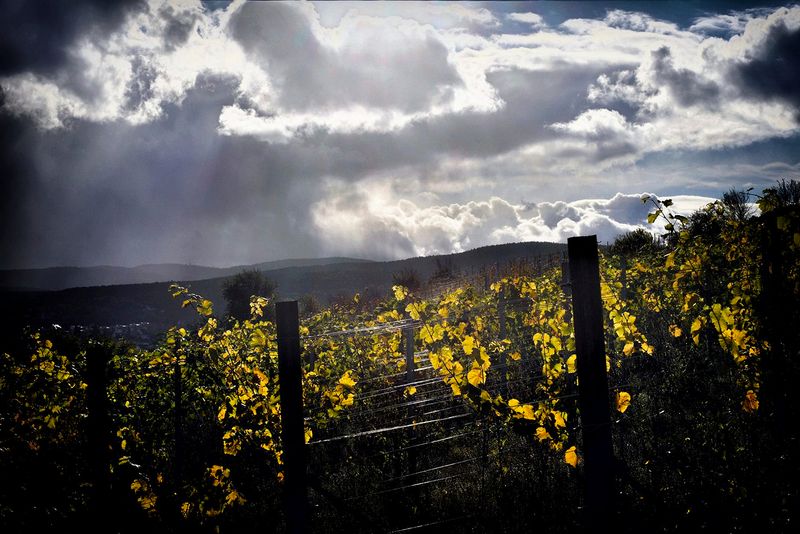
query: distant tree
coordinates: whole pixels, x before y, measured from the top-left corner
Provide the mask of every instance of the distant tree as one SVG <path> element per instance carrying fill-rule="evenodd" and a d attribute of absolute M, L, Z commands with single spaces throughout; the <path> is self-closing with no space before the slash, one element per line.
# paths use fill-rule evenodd
<path fill-rule="evenodd" d="M 274 297 L 277 286 L 274 281 L 265 276 L 261 271 L 255 270 L 245 270 L 226 280 L 223 286 L 223 295 L 227 304 L 227 311 L 230 317 L 239 320 L 243 320 L 250 317 L 250 302 L 251 296 L 258 296 L 270 298 Z"/>
<path fill-rule="evenodd" d="M 392 275 L 393 285 L 400 285 L 405 287 L 412 291 L 418 290 L 421 286 L 420 277 L 417 271 L 412 268 L 406 268 Z"/>
<path fill-rule="evenodd" d="M 719 236 L 722 231 L 722 221 L 715 211 L 710 206 L 698 210 L 689 215 L 685 228 L 691 238 L 714 236 Z"/>
<path fill-rule="evenodd" d="M 662 246 L 654 235 L 644 229 L 640 228 L 633 231 L 627 232 L 619 236 L 610 247 L 610 252 L 615 255 L 620 255 L 628 257 L 644 253 L 650 253 L 660 250 Z"/>
<path fill-rule="evenodd" d="M 745 221 L 751 218 L 755 213 L 752 206 L 749 202 L 749 194 L 748 192 L 732 188 L 727 192 L 723 194 L 722 202 L 726 216 L 730 219 L 736 221 Z"/>
<path fill-rule="evenodd" d="M 321 308 L 321 306 L 318 300 L 314 295 L 310 294 L 306 294 L 300 298 L 299 303 L 300 313 L 305 316 L 309 316 L 319 312 Z"/>
<path fill-rule="evenodd" d="M 761 199 L 757 202 L 762 212 L 766 212 L 783 207 L 794 206 L 800 206 L 800 182 L 794 179 L 788 180 L 782 179 L 776 186 L 764 189 Z"/>
<path fill-rule="evenodd" d="M 434 283 L 452 280 L 456 278 L 456 271 L 454 263 L 451 257 L 446 257 L 444 258 L 436 258 L 436 269 L 429 279 L 429 283 Z"/>

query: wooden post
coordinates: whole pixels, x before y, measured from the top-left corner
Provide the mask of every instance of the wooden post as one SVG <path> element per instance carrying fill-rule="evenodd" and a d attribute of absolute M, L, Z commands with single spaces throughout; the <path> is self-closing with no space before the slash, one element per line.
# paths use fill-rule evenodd
<path fill-rule="evenodd" d="M 576 344 L 579 402 L 583 435 L 585 483 L 585 526 L 603 532 L 611 528 L 614 485 L 613 460 L 610 420 L 609 396 L 604 347 L 604 337 L 597 243 L 596 236 L 568 238 L 569 269 L 573 299 L 573 315 Z"/>
<path fill-rule="evenodd" d="M 414 358 L 414 330 L 413 326 L 403 328 L 404 346 L 406 365 L 406 382 L 414 382 L 415 365 Z"/>
<path fill-rule="evenodd" d="M 301 364 L 298 306 L 297 301 L 286 301 L 276 303 L 276 318 L 279 365 L 279 380 L 284 468 L 285 506 L 287 525 L 287 532 L 305 534 L 309 531 L 306 470 L 305 437 L 303 410 Z"/>
<path fill-rule="evenodd" d="M 403 329 L 404 337 L 404 347 L 406 362 L 406 382 L 411 383 L 415 381 L 414 342 L 414 327 L 410 326 Z M 417 469 L 417 456 L 415 448 L 407 450 L 407 473 L 414 473 Z M 412 426 L 407 431 L 407 438 L 409 445 L 416 439 L 417 435 L 416 429 Z M 416 412 L 416 408 L 412 406 L 407 408 L 407 415 L 413 418 Z M 415 481 L 411 478 L 407 478 L 404 483 L 409 484 Z"/>
<path fill-rule="evenodd" d="M 107 365 L 111 357 L 109 349 L 95 341 L 91 341 L 87 351 L 87 436 L 89 453 L 90 471 L 92 476 L 93 504 L 96 508 L 94 511 L 97 525 L 103 530 L 110 529 L 111 505 L 110 456 L 109 444 L 111 435 L 108 412 L 107 383 Z"/>
<path fill-rule="evenodd" d="M 761 215 L 762 230 L 761 241 L 762 262 L 760 270 L 762 289 L 758 305 L 762 326 L 761 334 L 769 347 L 762 357 L 762 387 L 760 393 L 762 409 L 772 420 L 774 426 L 772 436 L 776 443 L 783 443 L 795 420 L 797 401 L 797 365 L 791 363 L 800 350 L 796 333 L 798 314 L 798 305 L 794 297 L 795 291 L 787 271 L 792 267 L 788 263 L 793 255 L 789 247 L 795 228 L 781 227 L 800 219 L 800 207 L 781 207 Z"/>

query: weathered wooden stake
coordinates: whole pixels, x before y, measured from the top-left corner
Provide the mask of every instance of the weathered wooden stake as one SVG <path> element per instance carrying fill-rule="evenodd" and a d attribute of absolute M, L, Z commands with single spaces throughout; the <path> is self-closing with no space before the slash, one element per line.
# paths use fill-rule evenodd
<path fill-rule="evenodd" d="M 414 327 L 407 327 L 403 329 L 404 345 L 406 364 L 406 382 L 413 382 L 415 377 L 414 344 Z"/>
<path fill-rule="evenodd" d="M 406 362 L 406 382 L 411 383 L 415 381 L 414 340 L 414 327 L 410 326 L 403 329 L 404 339 L 404 347 Z M 414 473 L 417 469 L 417 456 L 415 448 L 407 450 L 407 473 Z M 412 427 L 407 430 L 407 437 L 409 444 L 413 442 L 417 436 L 416 428 Z M 416 407 L 412 406 L 407 408 L 407 416 L 413 417 L 416 411 Z M 406 483 L 413 483 L 412 479 L 408 478 Z"/>
<path fill-rule="evenodd" d="M 276 303 L 276 318 L 279 365 L 279 378 L 284 468 L 285 506 L 287 525 L 287 532 L 305 534 L 309 531 L 304 421 L 303 414 L 301 360 L 298 309 L 298 301 L 286 301 Z"/>
<path fill-rule="evenodd" d="M 109 444 L 111 435 L 108 412 L 107 381 L 107 365 L 111 356 L 109 349 L 98 343 L 92 343 L 87 350 L 87 432 L 90 467 L 92 475 L 94 512 L 96 519 L 96 523 L 102 530 L 110 527 L 111 505 L 110 456 Z"/>
<path fill-rule="evenodd" d="M 613 452 L 611 437 L 609 395 L 604 347 L 604 337 L 597 243 L 596 236 L 569 238 L 568 243 L 569 266 L 573 306 L 573 315 L 576 344 L 579 403 L 583 433 L 585 484 L 585 525 L 601 532 L 607 531 L 611 528 L 614 487 Z"/>

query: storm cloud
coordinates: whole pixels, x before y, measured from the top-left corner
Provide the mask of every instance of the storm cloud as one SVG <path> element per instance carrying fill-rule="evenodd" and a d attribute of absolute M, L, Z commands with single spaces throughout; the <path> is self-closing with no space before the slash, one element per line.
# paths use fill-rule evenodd
<path fill-rule="evenodd" d="M 667 20 L 633 9 L 582 17 L 573 5 L 561 20 L 531 4 L 510 13 L 511 5 L 232 3 L 213 9 L 197 1 L 151 1 L 122 3 L 3 3 L 0 41 L 0 169 L 3 185 L 0 245 L 3 267 L 171 262 L 227 265 L 335 253 L 388 259 L 516 240 L 559 240 L 591 231 L 605 240 L 644 223 L 637 192 L 707 200 L 732 186 L 767 185 L 780 173 L 798 169 L 798 40 L 800 8 L 755 9 Z M 762 156 L 725 168 L 722 153 L 761 146 Z"/>

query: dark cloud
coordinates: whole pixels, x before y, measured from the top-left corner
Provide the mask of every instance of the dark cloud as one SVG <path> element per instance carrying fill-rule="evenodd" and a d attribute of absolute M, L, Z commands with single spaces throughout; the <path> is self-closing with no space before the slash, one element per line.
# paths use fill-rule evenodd
<path fill-rule="evenodd" d="M 159 16 L 163 18 L 166 23 L 163 36 L 165 47 L 168 51 L 172 51 L 186 42 L 198 19 L 198 14 L 189 10 L 179 11 L 170 5 L 165 5 L 159 11 Z"/>
<path fill-rule="evenodd" d="M 800 109 L 800 28 L 790 30 L 782 20 L 770 28 L 769 33 L 761 45 L 752 52 L 748 58 L 737 63 L 729 72 L 729 79 L 746 96 L 757 99 L 780 100 Z"/>
<path fill-rule="evenodd" d="M 683 106 L 689 106 L 699 104 L 710 106 L 716 105 L 720 95 L 720 87 L 711 80 L 705 80 L 695 72 L 685 69 L 678 69 L 674 67 L 670 50 L 666 46 L 652 52 L 653 66 L 655 73 L 655 79 L 657 83 L 667 86 L 677 102 Z"/>
<path fill-rule="evenodd" d="M 308 226 L 308 205 L 316 199 L 305 177 L 319 175 L 313 152 L 298 145 L 289 150 L 272 147 L 251 138 L 219 136 L 216 131 L 220 109 L 234 101 L 239 80 L 202 76 L 180 105 L 166 104 L 161 120 L 135 127 L 123 122 L 99 124 L 76 120 L 69 129 L 41 133 L 29 121 L 2 114 L 1 152 L 3 201 L 0 253 L 4 267 L 63 264 L 131 264 L 165 261 L 213 264 L 227 264 L 262 261 L 267 258 L 313 256 L 318 244 Z"/>
<path fill-rule="evenodd" d="M 337 156 L 326 170 L 336 176 L 356 178 L 368 173 L 390 168 L 410 165 L 425 166 L 432 165 L 442 157 L 490 157 L 502 154 L 534 142 L 552 139 L 555 133 L 547 127 L 551 123 L 570 120 L 587 105 L 585 89 L 602 71 L 590 68 L 566 68 L 545 72 L 511 69 L 491 73 L 487 79 L 496 89 L 505 106 L 493 113 L 468 112 L 447 115 L 427 120 L 413 122 L 399 131 L 382 133 L 334 134 L 319 133 L 307 141 L 325 147 L 328 152 Z"/>
<path fill-rule="evenodd" d="M 585 94 L 579 90 L 564 92 L 563 87 L 584 87 L 600 73 L 595 70 L 568 70 L 546 73 L 512 70 L 493 73 L 490 78 L 506 104 L 498 113 L 450 115 L 412 124 L 394 133 L 330 134 L 321 130 L 284 144 L 268 144 L 251 137 L 220 136 L 217 131 L 221 108 L 237 101 L 239 79 L 202 75 L 181 104 L 165 104 L 161 119 L 136 127 L 123 122 L 99 124 L 76 119 L 68 129 L 39 133 L 29 121 L 5 116 L 10 125 L 2 146 L 5 166 L 16 166 L 4 175 L 3 227 L 15 229 L 4 234 L 0 246 L 5 266 L 103 263 L 128 265 L 142 262 L 175 261 L 214 264 L 246 263 L 293 256 L 313 256 L 321 249 L 309 208 L 327 194 L 320 181 L 329 175 L 352 182 L 372 173 L 412 165 L 420 170 L 422 181 L 427 180 L 425 166 L 434 166 L 443 154 L 458 156 L 495 156 L 551 135 L 545 124 L 567 120 L 585 105 Z M 383 253 L 411 250 L 407 239 L 377 227 L 372 237 L 386 241 L 388 247 Z M 143 83 L 128 90 L 131 106 L 147 97 L 147 69 L 137 76 Z"/>
<path fill-rule="evenodd" d="M 1 0 L 0 5 L 0 76 L 28 71 L 40 74 L 49 74 L 63 66 L 68 61 L 68 48 L 78 37 L 95 36 L 99 37 L 106 36 L 119 27 L 131 11 L 145 8 L 144 0 L 125 0 L 113 2 L 102 0 L 74 0 L 70 1 L 56 0 Z"/>
<path fill-rule="evenodd" d="M 126 110 L 132 111 L 137 109 L 154 95 L 153 85 L 158 75 L 156 70 L 151 63 L 141 56 L 135 56 L 131 62 L 132 75 L 126 87 L 125 96 L 126 101 L 124 106 Z"/>

